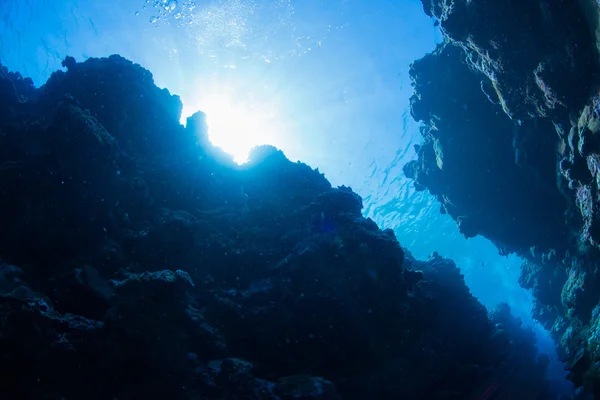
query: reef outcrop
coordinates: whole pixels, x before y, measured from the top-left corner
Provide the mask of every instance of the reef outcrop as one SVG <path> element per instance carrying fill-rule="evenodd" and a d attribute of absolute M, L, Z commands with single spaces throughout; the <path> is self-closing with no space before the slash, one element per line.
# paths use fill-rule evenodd
<path fill-rule="evenodd" d="M 411 100 L 412 116 L 421 123 L 422 142 L 418 147 L 418 159 L 405 165 L 404 171 L 419 190 L 427 189 L 439 200 L 442 212 L 450 214 L 465 237 L 482 235 L 494 242 L 502 254 L 516 253 L 524 258 L 520 283 L 535 295 L 534 316 L 553 333 L 574 382 L 600 395 L 599 357 L 590 335 L 595 329 L 600 279 L 598 264 L 600 252 L 599 203 L 600 165 L 600 66 L 598 24 L 600 15 L 597 2 L 589 0 L 574 2 L 558 1 L 422 0 L 425 13 L 437 20 L 445 40 L 434 52 L 413 63 L 411 73 L 415 93 Z"/>
<path fill-rule="evenodd" d="M 208 142 L 204 114 L 197 113 L 180 126 L 181 101 L 167 91 L 155 87 L 151 73 L 117 55 L 78 63 L 69 56 L 43 87 L 34 88 L 31 81 L 0 67 L 0 327 L 0 397 L 19 399 L 330 399 L 464 399 L 525 393 L 555 399 L 557 392 L 545 376 L 547 361 L 535 352 L 533 334 L 519 326 L 505 306 L 489 316 L 484 307 L 471 295 L 454 263 L 435 254 L 427 261 L 417 261 L 400 246 L 391 230 L 382 230 L 361 215 L 362 201 L 349 187 L 333 188 L 322 174 L 301 163 L 292 163 L 278 150 L 267 146 L 255 149 L 248 163 L 240 167 Z"/>

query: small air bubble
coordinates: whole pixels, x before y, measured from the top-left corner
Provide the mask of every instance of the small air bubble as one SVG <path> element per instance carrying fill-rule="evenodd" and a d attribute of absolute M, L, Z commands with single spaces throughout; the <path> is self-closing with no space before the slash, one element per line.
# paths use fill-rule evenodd
<path fill-rule="evenodd" d="M 160 19 L 156 16 L 154 16 L 150 18 L 149 21 L 150 23 L 154 23 L 153 24 L 158 22 L 159 20 Z"/>
<path fill-rule="evenodd" d="M 171 0 L 170 2 L 169 0 L 165 6 L 165 9 L 169 11 L 174 11 L 177 7 L 177 1 L 175 0 Z"/>
<path fill-rule="evenodd" d="M 177 7 L 177 1 L 175 0 L 158 0 L 156 1 L 155 2 L 155 7 L 159 7 L 164 9 L 166 11 L 170 12 L 176 9 Z"/>

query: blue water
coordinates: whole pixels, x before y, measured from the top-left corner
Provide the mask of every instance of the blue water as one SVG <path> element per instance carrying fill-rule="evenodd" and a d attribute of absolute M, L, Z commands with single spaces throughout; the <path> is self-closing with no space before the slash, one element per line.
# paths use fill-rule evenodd
<path fill-rule="evenodd" d="M 412 92 L 408 76 L 409 63 L 432 50 L 441 37 L 431 21 L 426 17 L 418 0 L 326 0 L 213 1 L 169 0 L 150 1 L 138 0 L 79 1 L 75 0 L 4 0 L 0 5 L 0 60 L 11 69 L 20 71 L 41 85 L 68 54 L 79 60 L 117 53 L 142 65 L 154 73 L 156 84 L 182 96 L 185 117 L 198 109 L 217 114 L 221 103 L 235 106 L 241 114 L 260 115 L 255 142 L 267 142 L 281 148 L 290 159 L 303 161 L 321 170 L 334 185 L 348 184 L 364 198 L 366 215 L 372 217 L 380 226 L 394 228 L 400 242 L 418 258 L 425 258 L 434 251 L 453 259 L 461 269 L 472 292 L 489 308 L 504 300 L 526 324 L 535 326 L 530 316 L 531 295 L 517 285 L 520 261 L 517 257 L 501 257 L 491 243 L 480 237 L 469 240 L 462 238 L 450 218 L 440 214 L 437 202 L 425 192 L 416 193 L 402 173 L 402 166 L 414 157 L 413 145 L 419 142 L 418 126 L 408 114 L 408 100 Z M 537 326 L 540 348 L 552 353 L 552 343 Z M 215 143 L 220 138 L 213 131 Z"/>

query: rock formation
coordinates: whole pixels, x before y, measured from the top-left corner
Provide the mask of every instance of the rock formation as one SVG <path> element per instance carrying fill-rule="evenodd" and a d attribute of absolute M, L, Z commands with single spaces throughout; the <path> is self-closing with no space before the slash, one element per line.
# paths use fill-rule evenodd
<path fill-rule="evenodd" d="M 555 399 L 556 393 L 545 376 L 547 362 L 535 352 L 533 335 L 518 324 L 505 306 L 490 316 L 471 294 L 454 263 L 435 254 L 427 261 L 417 261 L 400 246 L 391 230 L 380 230 L 374 222 L 361 216 L 362 199 L 347 187 L 332 188 L 323 175 L 304 164 L 289 162 L 281 152 L 268 146 L 255 149 L 246 165 L 238 166 L 208 142 L 204 114 L 196 113 L 184 127 L 178 123 L 182 107 L 179 98 L 155 86 L 150 72 L 118 56 L 78 63 L 69 56 L 64 62 L 65 71 L 56 71 L 44 86 L 35 89 L 31 81 L 0 66 L 0 354 L 0 397 L 15 399 L 386 399 L 390 398 L 427 399 L 511 398 L 517 392 Z M 572 297 L 574 308 L 587 297 Z"/>
<path fill-rule="evenodd" d="M 600 18 L 597 2 L 590 0 L 571 2 L 556 0 L 499 1 L 483 0 L 422 0 L 425 13 L 437 19 L 445 41 L 432 53 L 413 63 L 411 72 L 415 93 L 411 100 L 412 116 L 421 123 L 422 142 L 418 149 L 418 159 L 407 164 L 403 170 L 419 190 L 427 189 L 439 200 L 442 212 L 450 214 L 466 237 L 482 235 L 494 242 L 502 254 L 516 253 L 524 258 L 520 283 L 535 295 L 534 316 L 555 336 L 574 383 L 584 386 L 600 397 L 600 354 L 595 343 L 600 283 L 600 140 L 600 70 L 598 22 Z"/>

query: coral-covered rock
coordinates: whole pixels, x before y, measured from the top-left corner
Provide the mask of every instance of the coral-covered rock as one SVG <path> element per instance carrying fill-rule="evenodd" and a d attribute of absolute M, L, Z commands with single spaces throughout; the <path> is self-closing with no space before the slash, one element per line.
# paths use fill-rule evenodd
<path fill-rule="evenodd" d="M 524 260 L 521 266 L 521 273 L 519 279 L 519 283 L 523 288 L 531 290 L 534 297 L 534 306 L 532 312 L 533 317 L 539 321 L 545 328 L 549 330 L 555 322 L 555 320 L 561 313 L 562 308 L 561 291 L 567 279 L 567 275 L 562 265 L 552 264 L 545 265 L 526 260 Z"/>
<path fill-rule="evenodd" d="M 418 147 L 418 159 L 406 165 L 405 174 L 414 180 L 418 190 L 428 189 L 440 201 L 443 211 L 451 216 L 465 236 L 483 235 L 493 241 L 502 253 L 517 253 L 525 258 L 520 281 L 522 286 L 532 290 L 535 297 L 533 315 L 552 332 L 571 371 L 573 381 L 593 389 L 600 397 L 600 375 L 596 366 L 597 356 L 585 346 L 585 335 L 592 331 L 590 314 L 598 302 L 597 293 L 599 281 L 596 262 L 600 254 L 599 180 L 600 158 L 598 88 L 600 84 L 599 27 L 600 16 L 598 2 L 589 0 L 567 2 L 558 0 L 526 1 L 456 0 L 423 0 L 424 12 L 438 20 L 445 42 L 432 53 L 415 62 L 411 69 L 415 94 L 411 101 L 412 116 L 422 123 L 422 142 Z"/>
<path fill-rule="evenodd" d="M 452 42 L 465 50 L 465 59 L 469 66 L 485 75 L 493 97 L 508 115 L 517 119 L 526 119 L 537 116 L 545 116 L 561 107 L 564 111 L 577 110 L 584 105 L 591 93 L 590 87 L 581 83 L 593 81 L 596 74 L 597 54 L 593 37 L 587 24 L 584 12 L 576 3 L 557 0 L 533 1 L 508 0 L 500 3 L 489 0 L 459 0 L 449 3 L 444 0 L 422 0 L 426 13 L 439 19 L 442 31 Z"/>
<path fill-rule="evenodd" d="M 525 254 L 533 245 L 546 250 L 555 249 L 564 252 L 568 241 L 564 218 L 565 201 L 556 187 L 555 147 L 551 141 L 539 138 L 536 134 L 543 130 L 552 131 L 553 125 L 542 122 L 514 122 L 503 113 L 500 105 L 486 94 L 488 79 L 481 73 L 472 71 L 464 61 L 463 50 L 451 45 L 442 45 L 436 51 L 413 63 L 411 71 L 415 92 L 411 99 L 411 109 L 414 119 L 424 122 L 421 128 L 422 141 L 418 149 L 418 159 L 407 164 L 404 169 L 405 174 L 414 180 L 417 188 L 427 188 L 441 203 L 443 211 L 455 219 L 461 232 L 468 238 L 481 234 L 498 244 L 501 249 L 509 252 L 518 251 Z"/>

